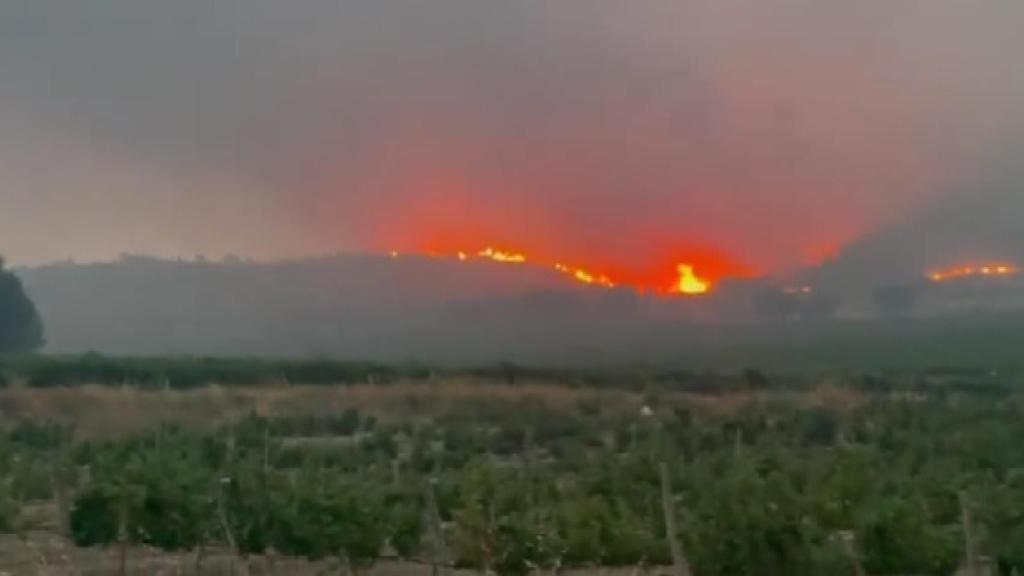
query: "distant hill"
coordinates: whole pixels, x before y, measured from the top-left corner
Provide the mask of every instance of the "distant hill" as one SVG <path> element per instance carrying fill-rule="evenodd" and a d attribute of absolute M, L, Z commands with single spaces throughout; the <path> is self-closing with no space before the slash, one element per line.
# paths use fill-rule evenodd
<path fill-rule="evenodd" d="M 1020 312 L 977 311 L 943 318 L 900 318 L 838 321 L 816 316 L 801 321 L 780 317 L 752 323 L 751 303 L 766 286 L 756 283 L 723 284 L 712 297 L 689 299 L 642 296 L 627 290 L 608 290 L 575 284 L 551 270 L 486 262 L 464 263 L 429 258 L 352 255 L 277 263 L 168 261 L 132 256 L 113 263 L 80 265 L 68 263 L 18 270 L 47 324 L 48 352 L 165 355 L 296 357 L 326 356 L 391 362 L 420 361 L 443 364 L 490 364 L 503 361 L 564 366 L 628 365 L 741 370 L 747 367 L 786 369 L 849 367 L 858 369 L 947 366 L 1021 366 L 1018 344 L 1024 337 L 1024 315 Z"/>
<path fill-rule="evenodd" d="M 584 348 L 609 333 L 619 335 L 634 327 L 684 319 L 691 304 L 680 302 L 650 302 L 626 290 L 609 290 L 575 284 L 553 270 L 487 262 L 463 262 L 431 258 L 348 255 L 335 257 L 274 263 L 169 261 L 131 256 L 116 262 L 90 265 L 58 264 L 20 271 L 47 324 L 50 352 L 97 351 L 126 354 L 218 354 L 292 356 L 326 355 L 401 360 L 420 357 L 460 360 L 514 358 L 524 350 L 541 350 L 549 339 L 560 352 L 577 342 Z"/>
<path fill-rule="evenodd" d="M 866 298 L 879 286 L 921 282 L 928 270 L 979 262 L 1012 262 L 1024 266 L 1024 227 L 1021 220 L 1024 215 L 1024 179 L 984 185 L 950 196 L 846 247 L 838 259 L 808 273 L 818 287 L 848 302 Z"/>
<path fill-rule="evenodd" d="M 482 363 L 508 360 L 538 363 L 652 363 L 742 367 L 746 363 L 795 365 L 889 358 L 894 362 L 906 356 L 889 354 L 905 348 L 917 336 L 942 348 L 936 358 L 987 359 L 1001 349 L 997 343 L 983 349 L 953 334 L 930 334 L 936 327 L 1000 339 L 1024 325 L 1024 277 L 994 286 L 968 282 L 936 287 L 925 279 L 926 270 L 976 261 L 1006 260 L 1024 266 L 1023 181 L 1010 180 L 951 196 L 847 247 L 837 260 L 804 274 L 812 293 L 787 296 L 781 287 L 755 281 L 722 283 L 711 297 L 690 299 L 645 296 L 623 289 L 608 290 L 574 283 L 554 270 L 533 266 L 410 256 L 348 255 L 271 263 L 231 260 L 219 262 L 173 261 L 131 255 L 112 263 L 82 264 L 64 263 L 18 270 L 46 325 L 48 352 L 166 355 L 328 356 L 389 361 L 421 360 L 446 363 Z M 907 287 L 917 307 L 903 319 L 883 312 L 875 300 L 881 288 Z M 912 317 L 951 317 L 937 324 L 917 323 Z M 855 323 L 829 321 L 834 312 Z M 975 332 L 957 326 L 959 315 Z M 800 305 L 811 314 L 792 312 Z"/>

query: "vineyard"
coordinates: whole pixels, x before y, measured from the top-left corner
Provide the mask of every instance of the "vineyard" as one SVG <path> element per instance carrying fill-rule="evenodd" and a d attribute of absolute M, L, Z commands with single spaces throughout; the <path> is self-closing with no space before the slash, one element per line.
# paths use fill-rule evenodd
<path fill-rule="evenodd" d="M 603 570 L 704 576 L 881 575 L 1024 574 L 1024 390 L 1017 376 L 977 370 L 894 374 L 771 375 L 752 370 L 733 374 L 642 371 L 531 370 L 509 364 L 475 371 L 328 362 L 162 359 L 121 360 L 89 356 L 78 358 L 29 358 L 7 361 L 0 393 L 0 546 L 0 574 L 213 574 L 446 573 L 456 570 L 514 575 Z"/>

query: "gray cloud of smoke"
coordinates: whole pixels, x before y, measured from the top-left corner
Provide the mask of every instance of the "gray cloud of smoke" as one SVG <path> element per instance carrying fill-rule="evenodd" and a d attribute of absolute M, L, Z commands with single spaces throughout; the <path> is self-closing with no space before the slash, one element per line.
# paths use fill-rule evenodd
<path fill-rule="evenodd" d="M 0 5 L 0 250 L 16 262 L 108 258 L 125 251 L 172 255 L 235 253 L 265 257 L 418 245 L 447 229 L 588 260 L 596 249 L 617 262 L 680 244 L 711 245 L 767 272 L 799 264 L 947 193 L 972 194 L 976 183 L 1012 161 L 1024 127 L 1023 4 L 1017 1 L 839 2 L 776 0 L 771 2 L 382 0 L 367 1 L 177 0 L 9 0 Z"/>

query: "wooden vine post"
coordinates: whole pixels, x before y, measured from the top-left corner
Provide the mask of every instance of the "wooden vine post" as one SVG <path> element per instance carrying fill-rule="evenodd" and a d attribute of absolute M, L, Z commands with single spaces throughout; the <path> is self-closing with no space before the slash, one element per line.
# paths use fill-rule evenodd
<path fill-rule="evenodd" d="M 660 469 L 662 500 L 663 510 L 665 521 L 667 543 L 671 554 L 674 570 L 674 576 L 692 576 L 692 572 L 678 537 L 678 533 L 676 521 L 676 511 L 667 463 L 661 462 Z"/>

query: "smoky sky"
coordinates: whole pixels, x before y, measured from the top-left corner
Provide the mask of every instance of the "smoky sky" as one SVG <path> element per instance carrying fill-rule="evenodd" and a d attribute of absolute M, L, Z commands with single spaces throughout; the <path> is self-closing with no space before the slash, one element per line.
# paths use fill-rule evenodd
<path fill-rule="evenodd" d="M 966 194 L 1014 161 L 1024 128 L 1024 38 L 1019 33 L 1024 7 L 1019 1 L 707 1 L 255 0 L 8 0 L 0 4 L 0 251 L 18 263 L 111 258 L 123 252 L 176 256 L 235 254 L 271 258 L 345 251 L 403 249 L 496 243 L 586 262 L 641 266 L 680 250 L 714 249 L 757 271 L 769 272 L 813 261 L 948 194 Z"/>

